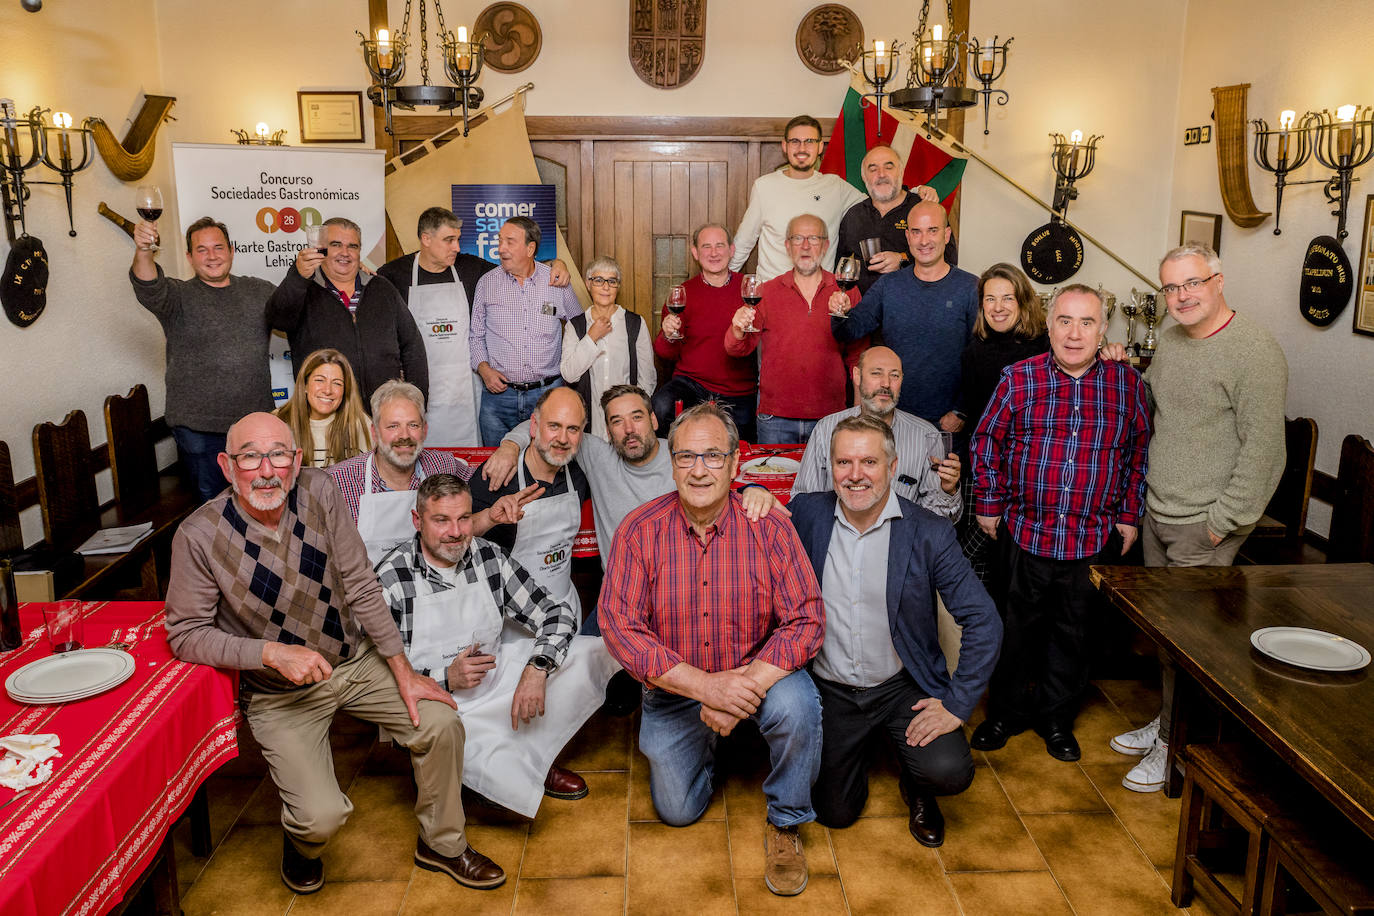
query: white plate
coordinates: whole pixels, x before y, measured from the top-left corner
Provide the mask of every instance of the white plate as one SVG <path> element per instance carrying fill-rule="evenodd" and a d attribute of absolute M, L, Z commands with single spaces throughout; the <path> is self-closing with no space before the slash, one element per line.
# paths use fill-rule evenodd
<path fill-rule="evenodd" d="M 1328 632 L 1303 627 L 1279 626 L 1258 629 L 1251 634 L 1251 644 L 1262 653 L 1285 663 L 1314 670 L 1338 672 L 1359 670 L 1370 663 L 1371 655 L 1363 646 Z"/>
<path fill-rule="evenodd" d="M 800 470 L 800 462 L 794 459 L 780 456 L 760 456 L 744 463 L 742 471 L 751 475 L 764 476 L 795 474 Z M 770 465 L 774 470 L 757 470 L 764 464 Z"/>
<path fill-rule="evenodd" d="M 136 668 L 131 654 L 120 650 L 102 647 L 75 651 L 43 658 L 26 665 L 10 675 L 5 684 L 7 693 L 16 701 L 30 703 L 65 702 L 96 695 L 117 685 L 130 677 Z"/>

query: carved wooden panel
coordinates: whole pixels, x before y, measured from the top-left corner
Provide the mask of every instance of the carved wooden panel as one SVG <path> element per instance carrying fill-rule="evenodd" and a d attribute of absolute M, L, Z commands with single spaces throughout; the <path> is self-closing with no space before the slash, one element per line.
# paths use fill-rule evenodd
<path fill-rule="evenodd" d="M 697 74 L 704 58 L 706 0 L 630 0 L 629 51 L 631 64 L 637 75 L 646 83 L 657 88 L 671 89 L 686 84 Z"/>
<path fill-rule="evenodd" d="M 516 73 L 527 69 L 537 58 L 542 46 L 542 32 L 535 15 L 517 2 L 499 2 L 486 7 L 478 16 L 474 24 L 474 36 L 487 32 L 484 44 L 484 66 L 505 73 Z"/>
<path fill-rule="evenodd" d="M 796 42 L 797 53 L 804 64 L 814 72 L 826 75 L 842 72 L 845 68 L 841 60 L 857 61 L 863 48 L 864 36 L 861 21 L 848 7 L 838 4 L 824 4 L 814 8 L 803 17 L 797 29 Z"/>

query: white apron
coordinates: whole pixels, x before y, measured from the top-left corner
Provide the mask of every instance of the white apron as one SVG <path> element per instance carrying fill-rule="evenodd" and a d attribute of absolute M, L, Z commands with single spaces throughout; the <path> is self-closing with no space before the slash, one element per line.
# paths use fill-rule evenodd
<path fill-rule="evenodd" d="M 413 259 L 411 285 L 408 297 L 410 311 L 424 340 L 429 370 L 429 392 L 427 402 L 428 443 L 444 447 L 477 446 L 481 444 L 476 421 L 479 404 L 469 357 L 468 336 L 470 318 L 466 294 L 454 267 L 449 267 L 454 283 L 418 285 L 419 255 Z"/>
<path fill-rule="evenodd" d="M 496 655 L 496 665 L 476 687 L 452 690 L 465 731 L 463 783 L 491 800 L 523 816 L 533 818 L 543 797 L 545 778 L 559 752 L 603 702 L 607 682 L 619 668 L 599 637 L 575 636 L 563 664 L 547 679 L 544 714 L 512 732 L 510 718 L 513 695 L 534 648 L 534 639 L 526 634 L 512 643 L 501 640 L 503 617 L 483 576 L 473 583 L 460 580 L 456 587 L 414 599 L 411 647 L 407 653 L 414 667 L 445 668 L 476 638 L 485 653 Z"/>
<path fill-rule="evenodd" d="M 365 466 L 364 488 L 359 500 L 358 529 L 367 549 L 369 561 L 374 567 L 391 548 L 414 537 L 415 529 L 410 512 L 415 506 L 416 495 L 414 490 L 390 491 L 373 491 L 371 485 L 376 453 L 370 453 Z M 425 476 L 417 456 L 416 471 L 422 481 Z"/>
<path fill-rule="evenodd" d="M 571 559 L 574 540 L 581 525 L 581 504 L 566 467 L 562 471 L 567 482 L 568 492 L 557 496 L 539 498 L 525 505 L 523 518 L 517 523 L 516 537 L 510 555 L 559 601 L 569 604 L 580 628 L 582 620 L 580 599 L 571 578 Z M 525 473 L 525 455 L 522 451 L 518 463 L 518 489 L 522 490 L 528 485 Z"/>

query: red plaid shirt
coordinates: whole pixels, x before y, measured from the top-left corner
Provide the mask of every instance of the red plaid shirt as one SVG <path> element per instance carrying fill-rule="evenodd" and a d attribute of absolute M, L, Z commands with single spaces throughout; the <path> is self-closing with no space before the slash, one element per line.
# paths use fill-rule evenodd
<path fill-rule="evenodd" d="M 1151 424 L 1142 376 L 1127 364 L 1098 359 L 1077 379 L 1060 370 L 1051 353 L 1020 361 L 1004 370 L 970 445 L 976 514 L 1003 518 L 1017 545 L 1037 556 L 1065 560 L 1087 558 L 1102 548 L 1116 523 L 1138 526 L 1142 515 Z"/>
<path fill-rule="evenodd" d="M 597 610 L 607 650 L 635 677 L 647 683 L 682 662 L 713 673 L 731 669 L 757 658 L 788 671 L 799 669 L 818 652 L 824 633 L 824 608 L 813 568 L 792 525 L 772 514 L 750 524 L 738 496 L 732 493 L 725 511 L 702 539 L 698 537 L 680 507 L 678 494 L 674 491 L 632 510 L 618 529 L 610 554 Z"/>

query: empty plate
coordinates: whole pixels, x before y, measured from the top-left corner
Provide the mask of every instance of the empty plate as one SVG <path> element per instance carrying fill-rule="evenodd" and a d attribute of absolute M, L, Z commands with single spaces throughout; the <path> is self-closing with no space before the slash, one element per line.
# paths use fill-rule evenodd
<path fill-rule="evenodd" d="M 131 654 L 120 650 L 102 647 L 49 656 L 30 663 L 11 674 L 5 683 L 7 693 L 16 701 L 28 703 L 65 702 L 95 695 L 116 686 L 132 675 L 136 665 Z"/>
<path fill-rule="evenodd" d="M 1258 629 L 1251 634 L 1251 644 L 1262 653 L 1285 663 L 1314 670 L 1338 672 L 1359 670 L 1370 663 L 1371 655 L 1363 646 L 1334 634 L 1310 628 L 1279 626 Z"/>

